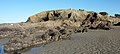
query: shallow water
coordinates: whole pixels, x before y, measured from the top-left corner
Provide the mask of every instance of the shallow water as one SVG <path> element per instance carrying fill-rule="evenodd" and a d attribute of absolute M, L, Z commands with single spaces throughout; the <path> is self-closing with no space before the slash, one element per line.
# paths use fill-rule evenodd
<path fill-rule="evenodd" d="M 37 46 L 37 47 L 30 47 L 19 51 L 13 51 L 13 52 L 4 52 L 4 47 L 2 46 L 2 48 L 1 48 L 1 46 L 0 46 L 0 50 L 1 51 L 0 54 L 8 54 L 8 53 L 13 54 L 14 52 L 22 53 L 22 54 L 27 52 L 34 52 L 34 51 L 40 50 L 42 48 L 45 46 L 41 45 L 41 46 Z M 2 50 L 1 50 L 2 49 Z"/>
<path fill-rule="evenodd" d="M 4 51 L 4 47 L 1 43 L 0 45 L 0 54 L 5 54 Z"/>
<path fill-rule="evenodd" d="M 43 45 L 37 45 L 39 46 L 28 47 L 27 49 L 19 51 L 17 51 L 23 53 L 26 52 L 30 52 L 38 50 L 44 47 Z M 6 54 L 7 52 L 4 51 L 4 44 L 8 42 L 9 40 L 9 38 L 5 38 L 7 39 L 0 39 L 0 54 Z M 8 53 L 13 53 L 14 52 L 10 52 Z"/>
<path fill-rule="evenodd" d="M 31 48 L 30 52 L 31 51 L 35 51 L 40 49 L 44 47 L 43 46 L 40 46 L 38 47 Z"/>
<path fill-rule="evenodd" d="M 25 54 L 29 52 L 34 52 L 39 50 L 43 48 L 44 46 L 43 45 L 39 45 L 39 46 L 27 48 L 27 49 L 20 52 L 23 54 Z"/>

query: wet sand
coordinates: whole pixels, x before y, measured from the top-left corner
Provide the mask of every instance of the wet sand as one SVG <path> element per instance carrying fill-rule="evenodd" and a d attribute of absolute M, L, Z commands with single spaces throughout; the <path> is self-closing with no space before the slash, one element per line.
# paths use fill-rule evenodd
<path fill-rule="evenodd" d="M 8 42 L 10 38 L 6 38 L 4 39 L 0 39 L 0 44 L 4 44 Z"/>
<path fill-rule="evenodd" d="M 46 46 L 35 51 L 29 51 L 25 53 L 21 53 L 24 54 L 120 54 L 120 27 L 116 26 L 118 27 L 114 27 L 114 29 L 106 31 L 107 30 L 90 30 L 89 32 L 85 33 L 81 33 L 73 34 L 71 38 L 71 40 L 64 40 L 55 42 L 45 45 Z"/>
<path fill-rule="evenodd" d="M 71 39 L 69 40 L 63 40 L 55 42 L 50 43 L 41 48 L 39 48 L 36 50 L 31 51 L 31 50 L 27 52 L 21 53 L 24 54 L 120 54 L 120 26 L 116 26 L 112 28 L 115 28 L 111 30 L 90 30 L 86 33 L 79 33 L 71 35 Z M 0 43 L 2 44 L 6 43 L 9 39 L 0 39 Z"/>

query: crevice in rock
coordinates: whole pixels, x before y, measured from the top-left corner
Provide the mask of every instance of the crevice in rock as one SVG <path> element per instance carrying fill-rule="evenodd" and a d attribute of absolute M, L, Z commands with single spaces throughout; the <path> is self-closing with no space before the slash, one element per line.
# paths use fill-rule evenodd
<path fill-rule="evenodd" d="M 73 13 L 69 13 L 68 16 L 68 18 L 70 18 L 72 14 Z"/>
<path fill-rule="evenodd" d="M 46 17 L 42 19 L 45 21 L 48 21 L 49 19 L 48 15 L 49 17 L 49 12 Z"/>

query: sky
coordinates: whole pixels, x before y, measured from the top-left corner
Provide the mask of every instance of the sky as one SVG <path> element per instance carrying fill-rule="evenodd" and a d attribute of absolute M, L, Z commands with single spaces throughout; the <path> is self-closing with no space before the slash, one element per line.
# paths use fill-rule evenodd
<path fill-rule="evenodd" d="M 119 14 L 120 12 L 120 5 L 119 7 L 120 3 L 120 0 L 0 0 L 0 23 L 12 23 L 25 22 L 28 18 L 28 17 L 43 11 L 49 10 L 64 9 L 70 9 L 68 8 L 77 9 L 82 9 L 90 11 L 101 12 L 103 12 L 104 11 L 109 13 L 109 15 L 113 15 L 117 13 Z"/>

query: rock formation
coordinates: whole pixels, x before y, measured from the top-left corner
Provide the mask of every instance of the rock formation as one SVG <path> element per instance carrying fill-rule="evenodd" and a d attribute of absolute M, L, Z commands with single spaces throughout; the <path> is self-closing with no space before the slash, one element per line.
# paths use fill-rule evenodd
<path fill-rule="evenodd" d="M 62 24 L 53 23 L 58 25 L 55 26 L 55 25 L 53 26 L 57 27 L 59 25 L 64 24 L 66 24 L 67 27 L 69 23 L 70 24 L 71 21 L 72 23 L 73 21 L 72 25 L 77 22 L 80 22 L 77 24 L 80 24 L 76 27 L 82 27 L 95 28 L 93 29 L 101 27 L 99 24 L 106 24 L 102 22 L 108 22 L 109 20 L 109 23 L 107 23 L 112 25 L 112 21 L 110 20 L 111 18 L 109 16 L 105 15 L 101 15 L 103 12 L 99 14 L 99 13 L 87 11 L 75 10 L 69 9 L 65 9 L 67 10 L 57 10 L 45 11 L 37 14 L 29 17 L 27 21 L 28 22 L 34 23 L 37 22 L 44 22 L 53 21 L 57 21 L 58 19 L 58 23 L 61 19 L 62 21 L 62 22 L 66 20 L 69 20 L 70 22 L 61 23 Z M 108 25 L 103 25 L 105 26 L 101 26 L 104 27 Z M 46 24 L 50 24 L 50 25 L 52 24 L 48 23 Z M 51 25 L 50 27 L 52 27 Z M 108 27 L 110 27 L 109 25 Z"/>
<path fill-rule="evenodd" d="M 69 19 L 75 21 L 83 20 L 87 17 L 88 13 L 85 11 L 73 10 L 68 9 L 64 10 L 57 10 L 45 11 L 37 14 L 29 17 L 27 21 L 28 22 L 33 22 L 31 23 L 38 22 L 46 21 L 53 20 L 65 19 Z"/>
<path fill-rule="evenodd" d="M 5 44 L 5 51 L 11 52 L 12 51 L 21 50 L 26 48 L 32 46 L 45 43 L 52 41 L 58 41 L 64 39 L 70 38 L 70 36 L 71 34 L 81 32 L 81 33 L 86 32 L 88 32 L 88 29 L 99 29 L 110 30 L 112 25 L 116 20 L 117 19 L 113 20 L 113 18 L 106 15 L 102 15 L 98 13 L 94 12 L 87 11 L 81 10 L 65 9 L 67 10 L 57 10 L 45 11 L 34 15 L 29 17 L 27 21 L 25 22 L 27 23 L 22 23 L 10 25 L 8 27 L 2 26 L 4 27 L 0 27 L 1 28 L 0 31 L 1 31 L 0 34 L 1 35 L 4 33 L 11 31 L 14 32 L 10 34 L 15 34 L 13 36 L 8 43 Z M 39 32 L 42 30 L 46 31 L 42 34 Z M 14 27 L 17 29 L 12 29 Z M 8 35 L 10 36 L 12 35 Z"/>
<path fill-rule="evenodd" d="M 20 50 L 33 46 L 46 43 L 53 41 L 56 41 L 69 38 L 70 37 L 70 33 L 67 29 L 63 28 L 58 28 L 60 29 L 48 29 L 44 34 L 38 35 L 28 34 L 27 36 L 26 34 L 19 36 L 13 37 L 15 38 L 10 39 L 8 43 L 6 43 L 4 47 L 5 47 L 5 51 L 10 52 L 18 50 Z"/>

